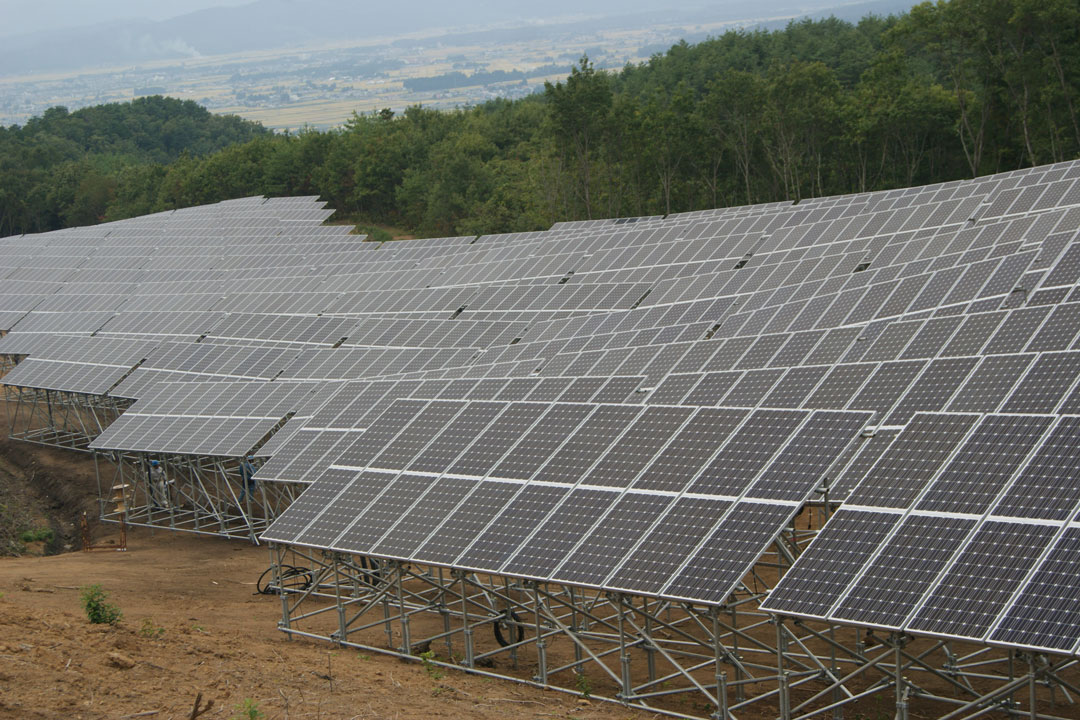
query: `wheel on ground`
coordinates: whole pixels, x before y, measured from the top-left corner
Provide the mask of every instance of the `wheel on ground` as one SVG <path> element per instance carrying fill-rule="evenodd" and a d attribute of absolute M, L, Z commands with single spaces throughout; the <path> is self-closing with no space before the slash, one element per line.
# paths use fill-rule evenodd
<path fill-rule="evenodd" d="M 504 613 L 497 621 L 492 624 L 494 636 L 500 646 L 505 647 L 511 644 L 520 642 L 524 640 L 525 632 L 518 616 L 512 610 L 508 613 Z"/>

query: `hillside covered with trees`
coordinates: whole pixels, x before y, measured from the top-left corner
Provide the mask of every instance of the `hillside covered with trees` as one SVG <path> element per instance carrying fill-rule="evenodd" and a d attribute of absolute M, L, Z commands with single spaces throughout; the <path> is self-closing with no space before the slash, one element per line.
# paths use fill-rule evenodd
<path fill-rule="evenodd" d="M 496 101 L 450 113 L 411 106 L 403 113 L 356 114 L 341 130 L 272 135 L 236 118 L 216 118 L 189 103 L 156 98 L 68 113 L 58 108 L 20 128 L 0 129 L 0 235 L 44 230 L 250 195 L 318 194 L 345 215 L 359 220 L 398 225 L 432 236 L 541 229 L 559 220 L 654 214 L 897 187 L 963 178 L 1078 157 L 1080 149 L 1080 6 L 1070 0 L 945 0 L 918 5 L 901 17 L 867 17 L 855 24 L 833 19 L 795 22 L 778 31 L 734 31 L 696 45 L 680 44 L 644 63 L 614 72 L 599 71 L 584 57 L 567 78 L 522 101 Z"/>
<path fill-rule="evenodd" d="M 198 158 L 271 133 L 260 125 L 234 116 L 216 116 L 194 102 L 159 97 L 138 98 L 130 103 L 116 103 L 86 108 L 70 113 L 63 107 L 52 108 L 23 126 L 0 127 L 0 236 L 101 222 L 121 186 L 159 183 L 165 166 L 185 154 Z"/>

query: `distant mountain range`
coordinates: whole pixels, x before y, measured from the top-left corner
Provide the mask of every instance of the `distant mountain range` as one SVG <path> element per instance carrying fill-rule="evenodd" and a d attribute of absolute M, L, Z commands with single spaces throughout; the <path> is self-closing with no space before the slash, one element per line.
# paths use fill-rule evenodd
<path fill-rule="evenodd" d="M 413 0 L 407 3 L 343 2 L 339 0 L 257 0 L 245 5 L 205 9 L 163 21 L 130 20 L 5 38 L 0 49 L 0 75 L 77 69 L 87 67 L 122 66 L 151 61 L 315 45 L 352 39 L 390 38 L 413 32 L 465 32 L 487 27 L 525 25 L 544 20 L 579 21 L 634 16 L 640 26 L 653 18 L 667 23 L 736 20 L 748 17 L 770 17 L 820 13 L 823 9 L 852 10 L 860 7 L 859 14 L 907 9 L 911 0 L 884 0 L 840 6 L 833 0 L 766 0 L 749 7 L 743 1 L 697 2 L 683 5 L 677 10 L 658 10 L 653 0 L 597 0 L 583 5 L 579 0 L 548 0 L 525 11 L 515 3 L 496 0 L 471 0 L 467 3 L 449 3 L 444 0 Z"/>

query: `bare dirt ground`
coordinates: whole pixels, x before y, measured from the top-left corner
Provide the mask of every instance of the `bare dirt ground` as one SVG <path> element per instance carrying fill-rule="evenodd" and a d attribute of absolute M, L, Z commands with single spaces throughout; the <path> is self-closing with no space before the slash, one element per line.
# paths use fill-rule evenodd
<path fill-rule="evenodd" d="M 203 718 L 240 717 L 242 705 L 248 700 L 269 718 L 416 718 L 421 717 L 520 718 L 645 718 L 649 715 L 597 701 L 585 705 L 571 696 L 450 671 L 434 678 L 421 665 L 318 643 L 286 639 L 276 628 L 280 599 L 255 593 L 255 582 L 267 563 L 267 550 L 239 542 L 138 529 L 129 534 L 129 550 L 0 559 L 0 718 L 189 718 L 198 692 L 215 705 Z M 99 582 L 124 615 L 117 627 L 90 624 L 80 609 L 78 587 Z"/>

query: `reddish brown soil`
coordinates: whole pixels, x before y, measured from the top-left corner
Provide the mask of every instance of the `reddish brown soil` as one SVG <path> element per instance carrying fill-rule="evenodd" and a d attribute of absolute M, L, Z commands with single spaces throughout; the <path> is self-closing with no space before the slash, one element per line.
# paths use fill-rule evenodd
<path fill-rule="evenodd" d="M 203 718 L 231 718 L 239 715 L 239 705 L 249 699 L 269 718 L 418 718 L 422 717 L 517 718 L 644 718 L 650 715 L 599 701 L 583 704 L 574 697 L 449 670 L 434 678 L 422 666 L 381 655 L 338 649 L 328 644 L 291 640 L 276 629 L 280 599 L 254 594 L 255 582 L 267 563 L 267 551 L 241 542 L 135 529 L 129 536 L 129 550 L 0 559 L 0 718 L 132 718 L 188 718 L 198 692 L 215 705 Z M 99 582 L 124 615 L 117 627 L 90 625 L 80 608 L 78 587 Z"/>

